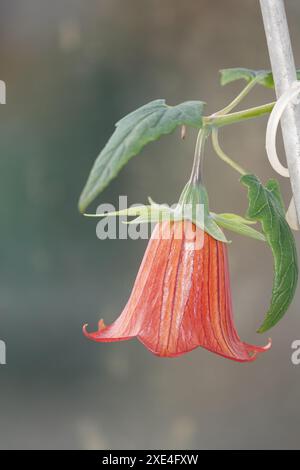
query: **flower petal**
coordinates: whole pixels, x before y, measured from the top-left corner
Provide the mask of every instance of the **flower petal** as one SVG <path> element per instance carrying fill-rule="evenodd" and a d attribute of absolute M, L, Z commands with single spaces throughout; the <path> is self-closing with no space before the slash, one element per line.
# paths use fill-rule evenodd
<path fill-rule="evenodd" d="M 160 356 L 174 357 L 185 353 L 199 346 L 203 347 L 222 356 L 241 362 L 254 360 L 257 354 L 268 349 L 270 344 L 264 347 L 250 345 L 241 341 L 237 334 L 233 321 L 227 255 L 227 247 L 221 242 L 217 241 L 205 233 L 204 246 L 201 250 L 191 249 L 191 240 L 174 240 L 166 268 L 162 290 L 164 294 L 160 306 L 155 304 L 145 319 L 146 325 L 138 336 L 141 341 L 150 351 Z"/>
<path fill-rule="evenodd" d="M 147 314 L 150 306 L 155 304 L 163 283 L 163 274 L 172 242 L 172 233 L 169 237 L 165 229 L 164 233 L 165 239 L 161 239 L 162 226 L 166 227 L 169 223 L 161 224 L 157 224 L 154 230 L 146 251 L 141 265 L 130 297 L 123 311 L 116 321 L 110 325 L 103 328 L 103 323 L 99 323 L 98 331 L 90 333 L 87 332 L 87 325 L 84 325 L 83 332 L 89 339 L 100 342 L 106 342 L 123 340 L 127 340 L 137 336 L 139 332 L 143 327 L 144 319 Z"/>

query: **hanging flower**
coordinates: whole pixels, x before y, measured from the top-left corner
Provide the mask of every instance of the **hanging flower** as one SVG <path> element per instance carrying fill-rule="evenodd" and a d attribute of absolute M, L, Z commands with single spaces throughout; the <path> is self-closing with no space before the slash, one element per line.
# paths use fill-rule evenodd
<path fill-rule="evenodd" d="M 182 126 L 181 138 L 186 137 L 186 125 L 199 129 L 190 179 L 183 191 L 175 210 L 155 203 L 149 199 L 150 205 L 134 207 L 107 214 L 84 214 L 91 216 L 136 216 L 135 220 L 128 222 L 139 224 L 153 222 L 157 224 L 150 241 L 127 305 L 117 320 L 107 327 L 100 319 L 98 331 L 90 333 L 83 327 L 84 334 L 90 339 L 101 342 L 118 341 L 136 337 L 154 354 L 169 357 L 178 356 L 200 346 L 227 358 L 242 362 L 253 361 L 259 353 L 271 348 L 271 341 L 264 347 L 252 345 L 241 341 L 234 326 L 232 310 L 227 254 L 227 241 L 222 228 L 266 242 L 272 252 L 274 263 L 274 271 L 271 301 L 263 322 L 256 332 L 264 333 L 280 321 L 287 311 L 294 297 L 298 279 L 298 262 L 296 246 L 290 227 L 299 229 L 294 199 L 286 214 L 278 182 L 270 178 L 264 186 L 255 175 L 249 173 L 223 151 L 218 141 L 218 129 L 222 126 L 270 112 L 274 104 L 268 104 L 236 113 L 230 113 L 257 83 L 269 87 L 274 85 L 271 72 L 264 70 L 256 71 L 244 68 L 221 70 L 221 83 L 225 84 L 240 79 L 246 79 L 247 85 L 232 102 L 219 111 L 209 116 L 203 116 L 204 101 L 187 101 L 175 106 L 168 106 L 164 100 L 155 100 L 137 109 L 118 121 L 114 132 L 96 160 L 79 201 L 79 208 L 82 213 L 86 208 L 117 174 L 124 165 L 148 143 Z M 209 211 L 207 193 L 203 183 L 203 158 L 205 141 L 210 136 L 217 155 L 241 175 L 240 183 L 247 188 L 248 208 L 245 218 L 231 213 L 217 214 Z M 266 147 L 270 163 L 276 171 L 285 176 L 289 176 L 288 169 L 280 165 L 275 148 L 276 132 L 280 118 L 287 105 L 299 94 L 300 86 L 296 81 L 276 103 L 271 114 L 266 133 Z M 250 225 L 260 223 L 262 232 L 256 230 Z"/>
<path fill-rule="evenodd" d="M 138 223 L 158 222 L 153 232 L 130 297 L 120 317 L 107 327 L 101 319 L 97 331 L 89 333 L 85 324 L 83 328 L 84 333 L 89 339 L 99 342 L 106 342 L 128 340 L 136 337 L 152 352 L 158 356 L 175 357 L 190 351 L 200 346 L 227 358 L 241 362 L 253 361 L 258 354 L 270 349 L 271 341 L 264 347 L 252 345 L 241 341 L 235 328 L 233 320 L 227 253 L 227 240 L 220 227 L 224 227 L 245 235 L 261 240 L 265 240 L 265 236 L 248 225 L 252 222 L 234 214 L 217 214 L 210 212 L 207 192 L 202 182 L 202 158 L 204 145 L 207 135 L 203 130 L 198 136 L 192 173 L 189 181 L 183 190 L 178 203 L 174 210 L 150 201 L 150 206 L 140 206 L 105 215 L 119 215 L 138 216 L 133 222 Z"/>
<path fill-rule="evenodd" d="M 241 341 L 236 331 L 233 320 L 231 297 L 226 244 L 217 240 L 188 220 L 171 222 L 166 221 L 156 225 L 145 254 L 129 300 L 119 318 L 108 327 L 100 319 L 98 331 L 91 333 L 87 332 L 87 324 L 83 328 L 84 333 L 89 339 L 100 342 L 127 340 L 137 337 L 151 352 L 159 356 L 174 357 L 190 351 L 200 346 L 227 358 L 240 362 L 253 361 L 259 353 L 270 349 L 271 341 L 264 347 L 248 344 Z M 195 243 L 204 236 L 202 248 L 198 248 Z"/>

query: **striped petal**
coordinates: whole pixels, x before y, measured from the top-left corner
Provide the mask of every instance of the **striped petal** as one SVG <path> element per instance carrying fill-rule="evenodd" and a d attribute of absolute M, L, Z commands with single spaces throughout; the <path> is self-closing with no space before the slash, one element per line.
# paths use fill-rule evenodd
<path fill-rule="evenodd" d="M 166 222 L 157 225 L 151 238 L 133 288 L 129 301 L 119 318 L 112 325 L 105 327 L 101 321 L 98 332 L 88 333 L 84 327 L 85 335 L 96 341 L 114 341 L 136 337 L 153 353 L 160 356 L 172 357 L 180 355 L 200 346 L 227 358 L 242 362 L 254 360 L 259 352 L 263 352 L 270 348 L 270 343 L 263 347 L 248 344 L 241 341 L 233 324 L 232 306 L 226 245 L 203 232 L 189 221 L 183 221 L 172 223 Z M 201 236 L 204 240 L 203 247 L 198 247 Z"/>

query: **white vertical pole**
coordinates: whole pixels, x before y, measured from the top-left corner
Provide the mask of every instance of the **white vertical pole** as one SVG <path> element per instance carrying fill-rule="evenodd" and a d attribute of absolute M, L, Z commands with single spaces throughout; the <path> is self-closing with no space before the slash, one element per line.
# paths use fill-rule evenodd
<path fill-rule="evenodd" d="M 279 98 L 291 85 L 297 79 L 295 66 L 286 15 L 285 11 L 284 0 L 260 0 L 260 3 L 270 59 L 277 98 Z M 300 105 L 289 104 L 284 113 L 281 120 L 281 125 L 285 150 L 292 188 L 298 219 L 300 220 Z"/>

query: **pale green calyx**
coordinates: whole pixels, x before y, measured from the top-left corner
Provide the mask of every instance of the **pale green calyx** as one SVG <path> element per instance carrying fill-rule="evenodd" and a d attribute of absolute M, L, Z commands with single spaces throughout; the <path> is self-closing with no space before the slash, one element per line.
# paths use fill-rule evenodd
<path fill-rule="evenodd" d="M 178 203 L 172 207 L 165 204 L 157 204 L 149 197 L 149 205 L 144 205 L 132 206 L 123 210 L 105 213 L 85 214 L 86 216 L 93 217 L 119 216 L 134 217 L 134 219 L 129 221 L 124 221 L 124 223 L 132 224 L 151 223 L 160 223 L 164 221 L 168 221 L 172 222 L 186 220 L 190 221 L 217 240 L 230 244 L 220 227 L 260 240 L 265 241 L 264 235 L 250 226 L 254 222 L 235 214 L 217 214 L 209 211 L 208 195 L 205 187 L 200 183 L 194 183 L 188 182 L 183 190 Z"/>

